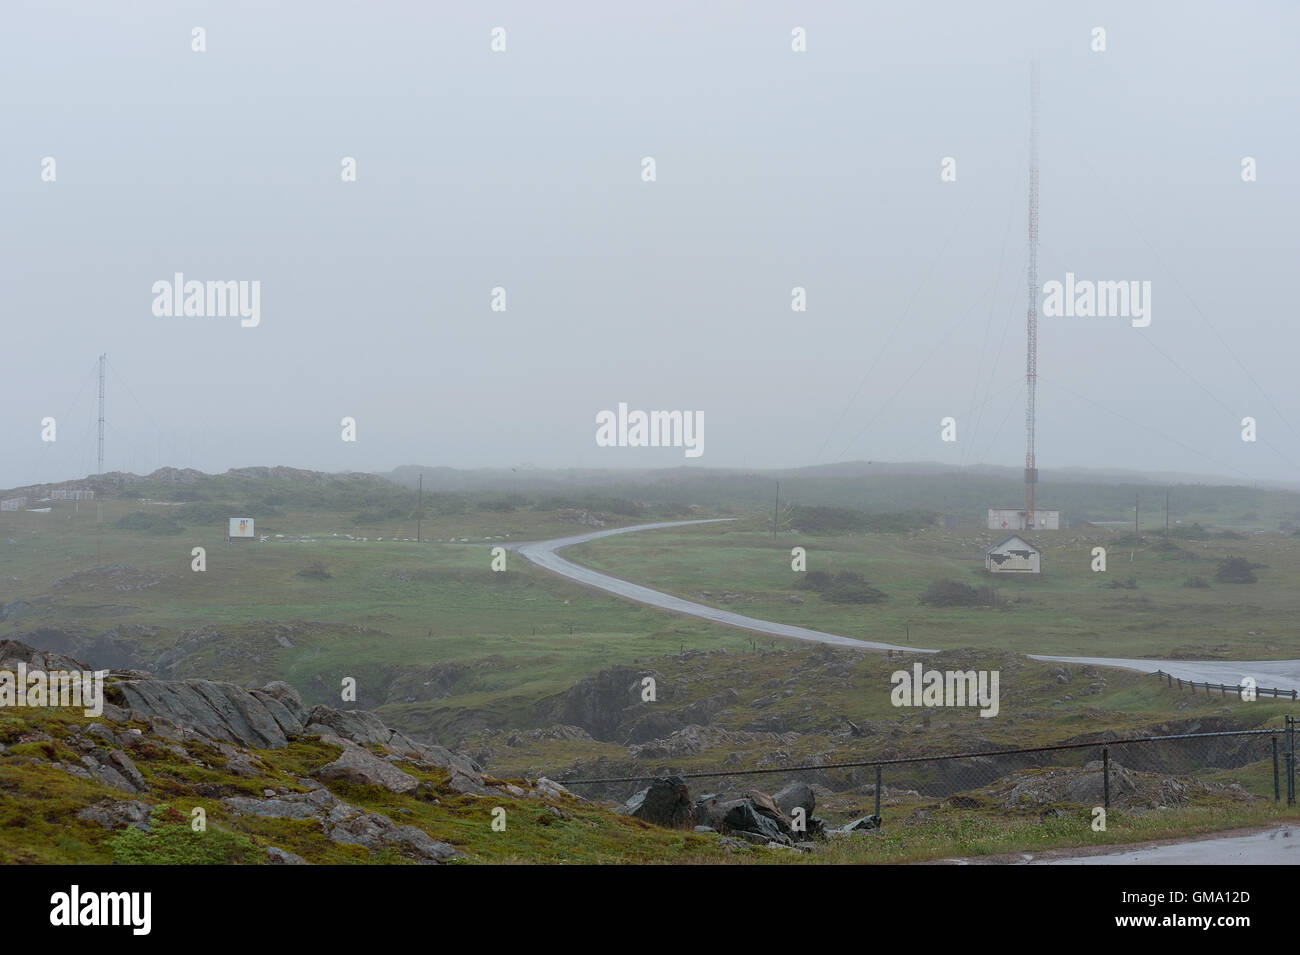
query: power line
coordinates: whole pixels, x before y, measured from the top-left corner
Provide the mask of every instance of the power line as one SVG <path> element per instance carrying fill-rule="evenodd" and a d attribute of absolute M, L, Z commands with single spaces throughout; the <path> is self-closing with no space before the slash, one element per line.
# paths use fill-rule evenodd
<path fill-rule="evenodd" d="M 1009 419 L 1011 413 L 1015 408 L 1024 389 L 1025 385 L 1024 380 L 1016 380 L 1018 387 L 1012 402 L 1008 405 L 1008 409 L 998 427 L 986 447 L 984 454 L 977 457 L 976 464 L 982 464 L 993 448 L 1001 431 Z"/>
<path fill-rule="evenodd" d="M 1139 228 L 1132 217 L 1121 203 L 1114 202 L 1101 179 L 1087 157 L 1081 154 L 1080 159 L 1103 190 L 1125 217 L 1134 232 L 1184 295 L 1192 308 L 1214 335 L 1220 344 L 1250 381 L 1263 396 L 1278 417 L 1299 440 L 1300 435 L 1273 401 L 1268 393 L 1239 358 L 1234 351 L 1180 281 L 1177 275 Z"/>
<path fill-rule="evenodd" d="M 1105 406 L 1084 395 L 1075 392 L 1054 379 L 1052 385 L 1073 396 L 1096 406 L 1134 425 L 1172 442 L 1200 457 L 1210 461 L 1219 467 L 1234 471 L 1253 482 L 1255 478 L 1240 469 L 1224 463 L 1159 430 L 1144 424 Z"/>
<path fill-rule="evenodd" d="M 988 304 L 988 315 L 984 321 L 984 337 L 980 339 L 979 360 L 975 367 L 975 382 L 971 389 L 971 401 L 966 413 L 968 418 L 974 418 L 975 424 L 971 428 L 971 439 L 979 432 L 979 418 L 975 417 L 975 398 L 979 395 L 980 375 L 984 368 L 984 352 L 988 350 L 988 334 L 993 325 L 993 311 L 997 304 L 997 293 L 1002 284 L 1002 272 L 1006 267 L 1006 242 L 1010 237 L 1015 205 L 1014 201 L 1008 201 L 1008 212 L 1006 212 L 1006 225 L 1002 231 L 1002 245 L 997 254 L 998 268 L 993 279 L 993 297 Z M 1017 168 L 1011 188 L 1013 195 L 1021 180 L 1021 168 Z M 967 460 L 966 447 L 962 446 L 962 456 L 957 459 L 963 463 Z M 988 379 L 987 389 L 993 387 L 993 374 Z M 1002 343 L 998 343 L 998 349 L 1006 342 L 1005 326 Z M 986 399 L 984 405 L 980 404 L 979 413 L 983 414 L 984 406 L 989 403 Z"/>
<path fill-rule="evenodd" d="M 1157 344 L 1154 338 L 1143 330 L 1139 330 L 1139 338 L 1152 348 L 1185 376 L 1198 388 L 1218 404 L 1235 422 L 1237 413 L 1211 389 L 1205 385 L 1184 366 Z M 1281 450 L 1265 437 L 1257 436 L 1257 440 L 1261 441 L 1294 470 L 1300 470 Z M 1053 251 L 1049 251 L 1055 261 L 1064 268 L 1065 262 Z"/>
<path fill-rule="evenodd" d="M 973 204 L 978 193 L 973 191 L 967 205 L 959 214 L 952 229 L 927 268 L 920 282 L 914 289 L 912 294 L 881 348 L 876 353 L 875 357 L 850 398 L 841 411 L 818 452 L 817 459 L 822 460 L 827 446 L 864 387 L 882 356 L 910 313 L 922 288 L 926 286 L 935 267 L 942 258 Z"/>
<path fill-rule="evenodd" d="M 977 298 L 947 331 L 944 335 L 935 340 L 935 344 L 912 373 L 877 409 L 845 447 L 839 457 L 844 457 L 883 412 L 920 372 L 939 349 L 947 345 L 949 339 L 957 329 L 975 310 L 982 303 Z"/>

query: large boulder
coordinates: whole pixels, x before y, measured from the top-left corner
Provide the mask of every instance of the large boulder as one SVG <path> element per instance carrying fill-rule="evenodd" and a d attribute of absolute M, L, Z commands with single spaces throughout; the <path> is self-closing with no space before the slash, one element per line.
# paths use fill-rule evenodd
<path fill-rule="evenodd" d="M 695 815 L 698 823 L 712 828 L 721 833 L 762 838 L 763 842 L 774 841 L 790 845 L 794 842 L 794 834 L 789 821 L 771 797 L 756 790 L 748 790 L 743 792 L 704 796 L 695 804 Z"/>
<path fill-rule="evenodd" d="M 806 818 L 811 818 L 815 808 L 815 795 L 811 786 L 804 782 L 792 782 L 773 795 L 773 800 L 782 813 L 788 817 L 792 817 L 794 808 L 802 808 Z"/>
<path fill-rule="evenodd" d="M 656 825 L 671 828 L 693 827 L 695 821 L 690 792 L 682 777 L 673 776 L 655 779 L 650 786 L 634 794 L 626 803 L 625 810 L 628 814 Z"/>

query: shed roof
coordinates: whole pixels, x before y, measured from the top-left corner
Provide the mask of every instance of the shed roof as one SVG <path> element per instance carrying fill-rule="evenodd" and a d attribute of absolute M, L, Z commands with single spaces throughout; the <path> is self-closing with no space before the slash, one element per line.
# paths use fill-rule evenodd
<path fill-rule="evenodd" d="M 1012 541 L 1018 541 L 1030 550 L 1037 552 L 1038 549 L 1018 535 L 1013 534 L 1006 537 L 997 542 L 986 549 L 986 554 L 1002 548 L 1006 544 Z"/>

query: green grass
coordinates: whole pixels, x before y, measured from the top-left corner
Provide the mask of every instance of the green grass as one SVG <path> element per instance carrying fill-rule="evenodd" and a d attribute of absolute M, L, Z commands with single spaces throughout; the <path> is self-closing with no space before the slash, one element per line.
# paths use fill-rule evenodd
<path fill-rule="evenodd" d="M 1211 805 L 1134 813 L 1113 809 L 1107 813 L 1105 832 L 1093 832 L 1091 811 L 1079 810 L 1045 818 L 1017 818 L 952 809 L 935 809 L 927 819 L 895 826 L 887 820 L 882 830 L 836 838 L 812 854 L 785 861 L 828 864 L 912 863 L 954 858 L 1098 846 L 1118 846 L 1150 840 L 1178 838 L 1230 829 L 1300 821 L 1300 810 L 1257 804 L 1250 806 Z M 761 856 L 753 861 L 772 861 Z"/>
<path fill-rule="evenodd" d="M 564 553 L 570 560 L 692 600 L 744 614 L 863 639 L 934 648 L 969 646 L 1058 655 L 1285 659 L 1300 655 L 1300 640 L 1291 623 L 1300 609 L 1300 538 L 1287 534 L 1254 534 L 1242 540 L 1182 541 L 1177 546 L 1194 559 L 1172 560 L 1154 536 L 1142 544 L 1119 545 L 1114 534 L 1061 531 L 1029 535 L 1043 550 L 1044 573 L 1038 578 L 991 577 L 983 569 L 982 548 L 995 534 L 963 535 L 931 529 L 909 534 L 782 535 L 777 539 L 754 526 L 758 521 L 620 535 L 575 546 Z M 797 545 L 807 549 L 809 570 L 858 572 L 888 596 L 883 602 L 863 605 L 836 604 L 801 586 L 801 575 L 791 570 L 790 549 Z M 1005 609 L 929 607 L 917 599 L 939 577 L 979 586 L 993 582 L 1009 605 Z M 1189 574 L 1213 577 L 1217 559 L 1232 555 L 1266 564 L 1255 584 L 1216 583 L 1203 591 L 1182 586 Z M 1108 547 L 1108 572 L 1095 574 L 1090 568 L 1092 547 Z M 1111 590 L 1110 582 L 1136 576 L 1138 590 Z"/>

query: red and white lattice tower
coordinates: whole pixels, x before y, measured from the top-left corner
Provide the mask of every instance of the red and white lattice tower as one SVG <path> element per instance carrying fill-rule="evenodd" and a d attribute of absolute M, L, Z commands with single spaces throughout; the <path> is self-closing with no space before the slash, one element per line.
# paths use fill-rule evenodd
<path fill-rule="evenodd" d="M 1027 398 L 1025 417 L 1026 435 L 1025 476 L 1025 528 L 1033 528 L 1036 516 L 1035 499 L 1035 488 L 1038 478 L 1035 444 L 1038 321 L 1037 305 L 1039 292 L 1037 262 L 1039 230 L 1038 109 L 1038 65 L 1035 60 L 1031 65 L 1030 88 L 1030 145 L 1028 219 L 1028 291 L 1026 376 Z"/>

